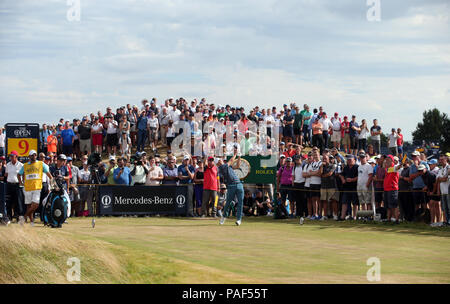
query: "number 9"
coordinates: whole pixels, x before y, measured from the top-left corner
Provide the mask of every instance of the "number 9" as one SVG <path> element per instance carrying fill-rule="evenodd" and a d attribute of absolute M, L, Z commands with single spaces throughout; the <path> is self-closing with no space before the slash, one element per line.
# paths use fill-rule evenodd
<path fill-rule="evenodd" d="M 25 155 L 27 154 L 29 149 L 29 145 L 28 141 L 24 140 L 20 140 L 22 141 L 19 141 L 18 145 L 20 149 L 23 149 L 23 152 L 18 153 L 21 155 Z"/>

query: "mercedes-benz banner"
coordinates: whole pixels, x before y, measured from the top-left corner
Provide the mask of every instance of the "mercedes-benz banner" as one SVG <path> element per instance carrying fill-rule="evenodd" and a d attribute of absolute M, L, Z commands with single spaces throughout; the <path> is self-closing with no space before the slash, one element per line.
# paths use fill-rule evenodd
<path fill-rule="evenodd" d="M 192 200 L 193 192 L 192 185 L 182 185 L 178 186 L 174 185 L 169 186 L 163 185 L 158 186 L 100 186 L 98 192 L 99 211 L 100 215 L 144 214 L 171 214 L 186 215 L 189 207 L 192 206 Z"/>

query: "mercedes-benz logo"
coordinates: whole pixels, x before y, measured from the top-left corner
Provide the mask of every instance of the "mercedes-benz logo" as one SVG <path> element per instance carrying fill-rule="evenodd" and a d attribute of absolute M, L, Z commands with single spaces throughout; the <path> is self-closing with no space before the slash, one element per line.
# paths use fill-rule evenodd
<path fill-rule="evenodd" d="M 186 198 L 185 196 L 180 194 L 180 196 L 179 194 L 176 198 L 176 203 L 177 203 L 179 207 L 183 207 L 185 204 Z"/>
<path fill-rule="evenodd" d="M 110 205 L 111 203 L 111 197 L 108 195 L 104 195 L 101 199 L 101 201 L 103 205 L 104 206 L 106 207 Z"/>

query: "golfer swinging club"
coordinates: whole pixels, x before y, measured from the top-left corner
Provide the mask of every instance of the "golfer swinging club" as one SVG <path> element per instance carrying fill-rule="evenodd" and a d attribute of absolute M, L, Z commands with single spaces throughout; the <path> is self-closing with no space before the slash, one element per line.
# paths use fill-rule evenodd
<path fill-rule="evenodd" d="M 225 157 L 220 159 L 217 164 L 218 166 L 219 176 L 223 178 L 224 183 L 227 187 L 227 192 L 226 203 L 224 208 L 224 212 L 221 216 L 219 224 L 221 225 L 225 224 L 224 223 L 227 216 L 228 218 L 231 205 L 231 203 L 236 196 L 237 200 L 237 208 L 236 213 L 237 220 L 235 224 L 239 226 L 241 223 L 243 207 L 244 190 L 243 185 L 233 170 L 240 167 L 240 162 L 241 158 L 239 155 L 236 165 L 232 166 L 236 158 L 237 154 L 237 147 L 235 147 L 233 157 L 227 162 Z"/>

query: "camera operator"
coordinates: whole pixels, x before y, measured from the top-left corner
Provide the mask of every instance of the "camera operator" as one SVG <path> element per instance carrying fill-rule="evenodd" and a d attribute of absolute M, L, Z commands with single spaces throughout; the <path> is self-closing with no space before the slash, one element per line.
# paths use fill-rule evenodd
<path fill-rule="evenodd" d="M 130 167 L 132 179 L 131 183 L 132 187 L 133 185 L 140 186 L 145 185 L 146 180 L 149 170 L 147 166 L 143 161 L 142 157 L 142 153 L 138 151 L 135 156 L 135 160 L 132 162 Z"/>

